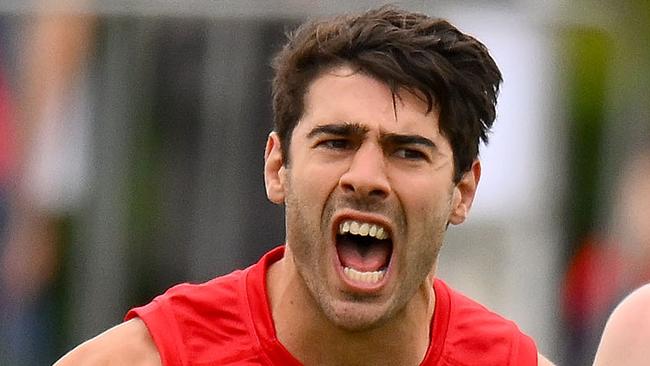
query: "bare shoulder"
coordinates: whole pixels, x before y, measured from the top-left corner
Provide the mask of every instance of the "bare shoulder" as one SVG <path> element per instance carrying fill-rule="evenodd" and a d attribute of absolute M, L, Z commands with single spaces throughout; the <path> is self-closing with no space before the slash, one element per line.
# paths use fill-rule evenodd
<path fill-rule="evenodd" d="M 544 356 L 543 355 L 538 353 L 538 366 L 556 366 Z"/>
<path fill-rule="evenodd" d="M 83 365 L 120 365 L 157 366 L 161 365 L 159 353 L 143 321 L 138 318 L 135 318 L 116 326 L 85 342 L 75 348 L 54 364 L 54 366 Z"/>
<path fill-rule="evenodd" d="M 605 327 L 597 353 L 594 365 L 647 365 L 647 361 L 650 357 L 650 350 L 647 346 L 647 341 L 650 337 L 650 283 L 634 291 L 620 303 L 611 315 Z"/>

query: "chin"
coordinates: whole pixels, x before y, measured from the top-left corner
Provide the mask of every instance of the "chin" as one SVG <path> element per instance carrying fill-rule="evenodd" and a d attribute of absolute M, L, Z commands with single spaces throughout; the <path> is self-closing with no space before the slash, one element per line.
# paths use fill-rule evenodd
<path fill-rule="evenodd" d="M 391 316 L 380 304 L 373 304 L 361 303 L 353 301 L 348 301 L 344 302 L 339 302 L 336 304 L 332 304 L 323 310 L 326 317 L 336 327 L 349 332 L 362 332 L 376 329 L 384 325 Z"/>

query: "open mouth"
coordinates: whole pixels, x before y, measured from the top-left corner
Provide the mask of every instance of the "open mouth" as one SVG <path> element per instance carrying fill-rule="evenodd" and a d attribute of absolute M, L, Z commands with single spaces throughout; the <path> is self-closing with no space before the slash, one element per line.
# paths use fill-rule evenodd
<path fill-rule="evenodd" d="M 389 232 L 385 228 L 380 225 L 352 220 L 345 220 L 340 223 L 336 237 L 336 247 L 339 260 L 343 268 L 343 273 L 348 279 L 369 284 L 374 284 L 380 282 L 385 276 L 391 257 L 393 247 Z"/>

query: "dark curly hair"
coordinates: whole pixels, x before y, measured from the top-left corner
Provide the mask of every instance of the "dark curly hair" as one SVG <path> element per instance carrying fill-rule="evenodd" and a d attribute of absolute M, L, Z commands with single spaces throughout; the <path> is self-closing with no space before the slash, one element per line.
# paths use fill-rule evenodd
<path fill-rule="evenodd" d="M 326 20 L 307 22 L 288 35 L 289 40 L 274 59 L 273 99 L 274 123 L 282 145 L 285 164 L 289 162 L 288 153 L 292 131 L 304 113 L 304 97 L 311 82 L 323 72 L 342 65 L 349 65 L 368 75 L 384 82 L 392 89 L 394 99 L 400 87 L 422 97 L 428 105 L 428 113 L 435 109 L 439 111 L 440 131 L 450 142 L 454 155 L 454 183 L 458 182 L 477 156 L 480 140 L 487 144 L 487 134 L 495 119 L 498 90 L 502 80 L 500 71 L 484 45 L 473 37 L 463 33 L 446 21 L 388 6 L 355 15 L 346 15 Z"/>

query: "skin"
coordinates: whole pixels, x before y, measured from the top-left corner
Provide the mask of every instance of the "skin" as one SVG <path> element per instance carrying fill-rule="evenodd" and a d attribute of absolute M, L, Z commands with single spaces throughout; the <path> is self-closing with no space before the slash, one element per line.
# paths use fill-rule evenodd
<path fill-rule="evenodd" d="M 594 366 L 617 365 L 633 366 L 638 365 L 647 365 L 650 358 L 650 352 L 648 346 L 648 339 L 650 339 L 650 285 L 645 285 L 635 291 L 620 303 L 618 307 L 614 310 L 605 327 L 602 338 L 595 357 Z"/>
<path fill-rule="evenodd" d="M 394 109 L 392 94 L 388 85 L 347 67 L 340 67 L 324 74 L 313 82 L 305 98 L 305 113 L 293 131 L 289 166 L 282 161 L 279 137 L 271 133 L 267 146 L 265 174 L 268 196 L 272 201 L 286 206 L 287 251 L 284 259 L 271 267 L 268 281 L 272 311 L 279 339 L 298 359 L 308 364 L 330 365 L 351 364 L 388 364 L 417 365 L 423 359 L 428 346 L 429 325 L 436 300 L 432 285 L 437 257 L 447 225 L 462 223 L 472 203 L 480 173 L 480 165 L 477 160 L 458 185 L 453 183 L 453 154 L 449 141 L 439 132 L 437 112 L 426 113 L 426 103 L 406 91 L 399 93 Z M 381 284 L 370 289 L 357 286 L 343 276 L 335 249 L 334 233 L 342 218 L 378 223 L 389 229 L 393 243 L 393 255 L 388 272 Z"/>
<path fill-rule="evenodd" d="M 94 338 L 83 343 L 71 351 L 52 366 L 92 365 L 111 366 L 125 365 L 142 366 L 158 366 L 162 365 L 158 351 L 143 321 L 135 318 L 110 329 Z"/>
<path fill-rule="evenodd" d="M 418 365 L 423 359 L 429 344 L 430 324 L 435 306 L 433 283 L 437 257 L 447 224 L 461 224 L 467 216 L 475 194 L 481 171 L 478 159 L 457 185 L 453 183 L 453 154 L 448 141 L 439 131 L 437 112 L 426 113 L 426 105 L 412 93 L 400 92 L 394 105 L 390 89 L 381 82 L 344 66 L 329 71 L 314 80 L 305 98 L 305 112 L 293 132 L 289 156 L 292 163 L 284 164 L 279 138 L 274 132 L 269 136 L 265 153 L 265 180 L 267 195 L 272 202 L 286 205 L 287 244 L 284 258 L 270 267 L 267 277 L 269 301 L 278 339 L 298 359 L 306 365 Z M 393 256 L 385 278 L 376 285 L 361 285 L 342 276 L 335 249 L 334 229 L 343 218 L 381 224 L 390 231 L 393 244 Z M 138 320 L 132 320 L 112 329 L 75 349 L 55 365 L 160 365 L 160 358 L 144 323 Z M 540 355 L 538 365 L 552 365 Z"/>

